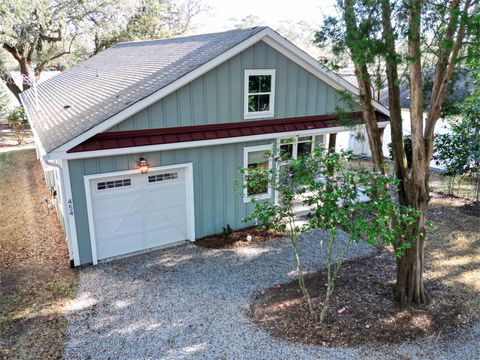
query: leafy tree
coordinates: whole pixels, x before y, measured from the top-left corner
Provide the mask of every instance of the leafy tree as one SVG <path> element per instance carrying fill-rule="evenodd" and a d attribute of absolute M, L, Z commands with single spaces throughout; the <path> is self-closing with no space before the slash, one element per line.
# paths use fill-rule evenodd
<path fill-rule="evenodd" d="M 320 147 L 310 156 L 304 156 L 297 159 L 285 159 L 285 154 L 272 155 L 272 161 L 282 164 L 273 168 L 241 169 L 246 181 L 243 188 L 250 191 L 263 190 L 267 181 L 279 195 L 280 200 L 277 204 L 272 202 L 253 199 L 254 208 L 244 220 L 249 222 L 254 221 L 261 227 L 270 227 L 280 231 L 286 231 L 292 244 L 293 255 L 298 275 L 299 287 L 308 305 L 311 316 L 322 322 L 327 312 L 330 299 L 335 289 L 337 276 L 342 266 L 350 245 L 363 239 L 373 245 L 379 241 L 385 244 L 395 244 L 398 256 L 402 256 L 402 250 L 410 246 L 409 238 L 410 234 L 404 231 L 406 225 L 413 225 L 418 215 L 413 209 L 399 205 L 393 200 L 390 191 L 386 190 L 388 184 L 396 180 L 372 171 L 353 172 L 345 166 L 346 160 L 351 159 L 351 152 L 336 153 L 332 151 L 327 152 Z M 327 286 L 324 301 L 318 315 L 305 282 L 298 247 L 300 234 L 311 229 L 321 229 L 324 236 L 318 239 L 322 257 L 327 267 Z M 300 200 L 308 208 L 306 224 L 300 225 L 296 220 L 295 203 Z M 339 228 L 348 232 L 349 236 L 345 242 L 339 240 Z M 358 201 L 360 191 L 373 200 L 365 202 Z"/>
<path fill-rule="evenodd" d="M 18 98 L 21 91 L 30 88 L 46 66 L 54 66 L 62 70 L 65 66 L 59 66 L 56 62 L 69 55 L 74 63 L 100 51 L 120 41 L 141 40 L 179 35 L 190 29 L 192 25 L 192 20 L 202 9 L 198 0 L 134 0 L 130 2 L 120 2 L 112 0 L 94 0 L 90 1 L 74 0 L 18 0 L 0 2 L 0 46 L 15 62 L 22 76 L 22 83 L 17 85 L 5 61 L 0 58 L 0 76 L 7 88 Z"/>
<path fill-rule="evenodd" d="M 131 12 L 124 16 L 125 24 L 120 26 L 116 23 L 102 21 L 98 21 L 93 17 L 90 18 L 94 25 L 95 37 L 95 54 L 119 42 L 155 39 L 176 36 L 183 34 L 192 28 L 192 20 L 199 14 L 207 10 L 207 8 L 201 5 L 200 0 L 184 0 L 180 1 L 166 0 L 140 0 Z"/>
<path fill-rule="evenodd" d="M 413 0 L 399 2 L 387 0 L 338 0 L 338 16 L 327 18 L 316 37 L 317 45 L 330 44 L 336 53 L 347 54 L 354 65 L 360 93 L 359 100 L 362 108 L 374 165 L 374 170 L 380 172 L 384 169 L 381 142 L 372 101 L 372 77 L 369 68 L 379 56 L 385 64 L 389 93 L 390 118 L 392 133 L 392 143 L 395 173 L 398 180 L 398 196 L 400 204 L 412 207 L 420 213 L 417 224 L 406 225 L 407 229 L 416 240 L 411 248 L 403 249 L 403 256 L 397 260 L 396 298 L 402 306 L 428 303 L 429 299 L 425 291 L 423 275 L 424 267 L 424 251 L 426 236 L 426 221 L 425 216 L 429 200 L 429 166 L 433 153 L 434 127 L 441 114 L 448 86 L 453 72 L 463 58 L 478 52 L 479 20 L 478 0 L 437 0 L 433 1 Z M 409 80 L 412 151 L 412 167 L 408 168 L 403 140 L 402 117 L 400 103 L 400 71 L 406 71 Z M 426 117 L 424 113 L 423 71 L 425 67 L 434 69 L 434 77 Z"/>
<path fill-rule="evenodd" d="M 233 24 L 233 27 L 239 29 L 252 27 L 261 25 L 264 22 L 258 16 L 250 14 L 240 19 L 236 17 L 229 19 Z"/>
<path fill-rule="evenodd" d="M 480 86 L 477 85 L 476 91 L 466 99 L 465 103 L 461 108 L 461 117 L 450 119 L 450 132 L 448 133 L 437 135 L 435 139 L 435 153 L 433 157 L 437 164 L 443 166 L 445 175 L 452 176 L 460 176 L 478 174 L 480 173 L 480 92 Z"/>
<path fill-rule="evenodd" d="M 0 76 L 9 90 L 18 98 L 21 91 L 30 88 L 34 82 L 34 78 L 38 77 L 47 64 L 71 52 L 72 46 L 75 36 L 72 32 L 72 22 L 74 18 L 81 17 L 80 13 L 72 14 L 67 11 L 72 5 L 71 1 L 28 0 L 20 0 L 16 1 L 5 1 L 0 3 L 0 17 L 1 21 L 0 42 L 2 49 L 14 59 L 22 76 L 22 84 L 18 86 L 4 63 L 0 63 Z"/>

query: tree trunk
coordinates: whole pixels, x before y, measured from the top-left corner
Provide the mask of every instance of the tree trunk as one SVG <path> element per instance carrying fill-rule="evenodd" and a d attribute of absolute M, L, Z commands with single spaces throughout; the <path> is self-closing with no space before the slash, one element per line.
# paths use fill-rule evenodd
<path fill-rule="evenodd" d="M 20 72 L 22 76 L 22 86 L 24 91 L 30 88 L 33 84 L 32 77 L 29 66 L 29 64 L 25 58 L 23 58 L 18 61 L 20 69 Z"/>
<path fill-rule="evenodd" d="M 424 287 L 424 280 L 423 276 L 424 270 L 424 257 L 425 235 L 425 214 L 423 211 L 418 220 L 419 222 L 418 227 L 411 227 L 409 233 L 415 240 L 411 248 L 405 250 L 403 256 L 397 259 L 397 276 L 395 288 L 395 297 L 399 304 L 403 308 L 413 304 L 428 304 L 430 301 Z M 421 207 L 427 208 L 427 201 Z"/>
<path fill-rule="evenodd" d="M 362 50 L 357 47 L 358 37 L 358 30 L 355 11 L 354 2 L 350 0 L 343 1 L 344 13 L 344 18 L 347 34 L 347 46 L 351 52 L 355 70 L 355 74 L 358 82 L 359 94 L 365 126 L 368 137 L 368 141 L 371 152 L 374 171 L 386 174 L 385 164 L 384 160 L 381 140 L 379 136 L 379 129 L 375 109 L 373 105 L 373 95 L 371 78 L 368 69 L 366 60 L 363 60 Z"/>

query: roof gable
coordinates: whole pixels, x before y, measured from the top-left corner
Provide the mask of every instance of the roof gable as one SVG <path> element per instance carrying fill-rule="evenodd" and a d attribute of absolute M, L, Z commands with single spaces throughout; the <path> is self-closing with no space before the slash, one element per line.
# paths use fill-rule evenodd
<path fill-rule="evenodd" d="M 264 29 L 259 27 L 248 29 L 234 30 L 221 33 L 119 44 L 81 63 L 69 70 L 37 86 L 39 109 L 36 108 L 35 90 L 31 89 L 21 94 L 22 102 L 28 110 L 29 118 L 39 137 L 46 152 L 50 152 L 72 139 L 139 101 L 161 89 Z"/>
<path fill-rule="evenodd" d="M 22 102 L 25 106 L 40 152 L 52 159 L 64 158 L 68 150 L 97 134 L 110 128 L 176 90 L 261 40 L 289 58 L 337 90 L 345 90 L 357 95 L 359 89 L 324 67 L 316 60 L 268 27 L 254 27 L 256 28 L 233 30 L 221 33 L 192 36 L 188 37 L 120 44 L 37 86 L 41 106 L 38 111 L 35 106 L 35 92 L 33 88 L 21 94 Z M 388 116 L 389 110 L 374 100 L 373 106 L 382 113 Z M 109 68 L 113 73 L 106 72 Z M 127 64 L 134 64 L 130 68 Z"/>

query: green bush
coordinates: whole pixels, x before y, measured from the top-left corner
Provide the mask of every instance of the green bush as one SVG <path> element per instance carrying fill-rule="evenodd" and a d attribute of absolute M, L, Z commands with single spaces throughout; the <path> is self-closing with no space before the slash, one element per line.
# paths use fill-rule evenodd
<path fill-rule="evenodd" d="M 407 163 L 408 168 L 412 168 L 412 142 L 411 135 L 404 135 L 403 139 L 405 152 L 406 153 Z M 390 158 L 393 159 L 393 150 L 392 143 L 389 143 L 388 146 Z"/>
<path fill-rule="evenodd" d="M 8 122 L 10 126 L 14 129 L 17 142 L 19 145 L 23 143 L 24 139 L 24 133 L 25 129 L 29 128 L 28 120 L 24 111 L 23 107 L 17 107 L 10 111 L 7 117 Z"/>

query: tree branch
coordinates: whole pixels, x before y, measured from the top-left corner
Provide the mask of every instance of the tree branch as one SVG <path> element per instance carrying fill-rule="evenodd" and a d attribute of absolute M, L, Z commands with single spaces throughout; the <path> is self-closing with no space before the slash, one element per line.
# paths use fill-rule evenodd
<path fill-rule="evenodd" d="M 19 94 L 21 93 L 21 89 L 20 88 L 15 82 L 9 71 L 5 69 L 0 69 L 0 76 L 3 81 L 5 85 L 13 94 L 17 99 L 20 103 L 20 99 Z"/>
<path fill-rule="evenodd" d="M 21 59 L 21 56 L 19 52 L 15 46 L 12 46 L 6 43 L 3 43 L 3 48 L 8 52 L 18 61 L 22 60 Z"/>
<path fill-rule="evenodd" d="M 457 32 L 456 39 L 448 58 L 447 58 L 444 71 L 440 74 L 440 69 L 437 68 L 438 76 L 441 77 L 441 81 L 438 85 L 437 94 L 436 98 L 430 101 L 434 100 L 430 107 L 427 119 L 427 121 L 424 133 L 425 140 L 427 147 L 427 155 L 430 160 L 433 154 L 433 141 L 435 125 L 441 114 L 441 108 L 444 102 L 446 96 L 448 84 L 451 78 L 456 66 L 460 50 L 464 39 L 467 13 L 468 9 L 470 6 L 471 0 L 466 0 L 464 8 L 464 14 L 460 20 L 460 26 Z M 439 64 L 442 66 L 445 64 Z"/>

